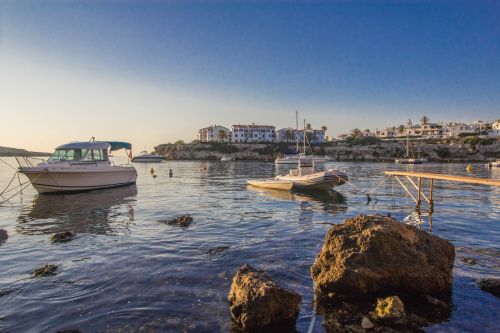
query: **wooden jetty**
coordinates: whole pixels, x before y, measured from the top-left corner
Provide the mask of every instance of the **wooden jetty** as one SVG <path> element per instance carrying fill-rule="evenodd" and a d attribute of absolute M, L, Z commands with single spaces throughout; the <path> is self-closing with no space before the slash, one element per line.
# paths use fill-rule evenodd
<path fill-rule="evenodd" d="M 422 198 L 429 204 L 431 212 L 433 208 L 433 184 L 434 180 L 450 181 L 463 183 L 483 185 L 496 186 L 500 187 L 500 179 L 492 179 L 463 176 L 444 174 L 419 172 L 397 171 L 385 171 L 386 175 L 394 177 L 416 203 L 416 209 L 420 210 Z M 426 196 L 422 188 L 422 179 L 429 179 L 429 197 Z M 404 176 L 417 191 L 416 198 L 411 192 L 402 180 Z M 414 181 L 411 177 L 416 178 L 417 180 L 417 185 Z"/>

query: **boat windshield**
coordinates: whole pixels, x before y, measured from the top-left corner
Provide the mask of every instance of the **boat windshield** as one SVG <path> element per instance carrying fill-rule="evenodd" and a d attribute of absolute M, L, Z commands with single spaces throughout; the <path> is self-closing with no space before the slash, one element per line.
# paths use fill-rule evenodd
<path fill-rule="evenodd" d="M 81 162 L 108 161 L 108 154 L 107 149 L 57 149 L 49 159 L 48 161 L 58 161 Z"/>

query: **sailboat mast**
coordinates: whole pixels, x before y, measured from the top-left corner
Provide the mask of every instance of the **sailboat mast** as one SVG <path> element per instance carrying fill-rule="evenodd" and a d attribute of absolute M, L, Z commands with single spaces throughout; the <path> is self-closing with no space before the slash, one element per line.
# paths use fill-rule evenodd
<path fill-rule="evenodd" d="M 299 140 L 298 123 L 298 111 L 296 111 L 296 133 L 295 137 L 296 141 L 296 152 L 298 155 L 299 149 Z"/>
<path fill-rule="evenodd" d="M 409 156 L 409 135 L 407 132 L 407 137 L 406 152 L 406 158 L 410 157 Z"/>
<path fill-rule="evenodd" d="M 305 157 L 306 154 L 306 121 L 304 118 L 303 131 L 303 153 Z"/>

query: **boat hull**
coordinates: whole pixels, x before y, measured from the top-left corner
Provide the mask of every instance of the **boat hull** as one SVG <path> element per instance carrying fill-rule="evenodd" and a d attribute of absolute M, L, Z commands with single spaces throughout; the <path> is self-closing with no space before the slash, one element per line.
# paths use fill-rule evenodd
<path fill-rule="evenodd" d="M 35 168 L 21 168 L 20 172 L 26 175 L 38 193 L 47 193 L 70 192 L 84 191 L 122 186 L 128 185 L 136 183 L 137 173 L 134 167 L 110 167 L 109 170 L 88 170 L 84 171 L 76 170 L 51 170 L 47 168 L 42 169 L 34 167 Z"/>
<path fill-rule="evenodd" d="M 247 183 L 252 186 L 263 188 L 273 189 L 278 190 L 291 190 L 293 187 L 294 183 L 289 181 L 271 180 L 247 180 Z"/>
<path fill-rule="evenodd" d="M 336 186 L 344 184 L 348 179 L 347 175 L 343 172 L 335 170 L 329 170 L 322 172 L 317 172 L 312 174 L 301 176 L 291 175 L 277 176 L 276 179 L 278 180 L 289 181 L 293 183 L 293 188 L 307 190 L 305 189 L 324 190 L 328 190 Z"/>
<path fill-rule="evenodd" d="M 134 157 L 131 161 L 135 163 L 157 163 L 162 162 L 166 159 L 163 157 L 143 157 L 137 156 L 139 157 Z"/>

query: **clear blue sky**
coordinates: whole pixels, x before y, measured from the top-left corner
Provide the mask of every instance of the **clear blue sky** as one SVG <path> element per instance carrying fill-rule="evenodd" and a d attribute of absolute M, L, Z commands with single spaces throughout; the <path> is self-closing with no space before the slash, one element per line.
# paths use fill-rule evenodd
<path fill-rule="evenodd" d="M 247 1 L 3 1 L 0 7 L 0 145 L 49 150 L 59 143 L 96 136 L 100 139 L 120 139 L 132 141 L 139 149 L 178 139 L 192 140 L 197 129 L 215 123 L 226 125 L 254 122 L 282 127 L 294 125 L 294 110 L 298 111 L 316 127 L 327 125 L 329 135 L 337 135 L 354 127 L 371 128 L 400 124 L 410 117 L 415 121 L 424 114 L 437 121 L 486 119 L 500 118 L 500 1 L 331 1 L 327 2 Z"/>

